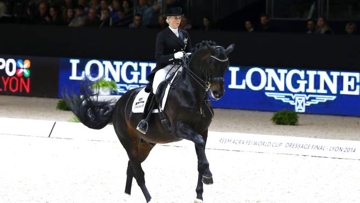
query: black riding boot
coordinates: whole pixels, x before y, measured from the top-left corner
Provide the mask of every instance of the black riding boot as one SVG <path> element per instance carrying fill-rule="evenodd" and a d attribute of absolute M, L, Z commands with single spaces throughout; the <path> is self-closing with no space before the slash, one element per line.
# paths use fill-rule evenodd
<path fill-rule="evenodd" d="M 145 92 L 150 93 L 152 89 L 152 84 L 150 81 L 145 88 L 145 90 L 144 88 Z"/>
<path fill-rule="evenodd" d="M 155 97 L 153 93 L 151 92 L 150 92 L 148 100 L 145 106 L 143 115 L 142 119 L 138 124 L 136 128 L 140 133 L 145 134 L 147 134 L 146 133 L 148 129 L 148 122 L 152 111 L 155 105 Z"/>

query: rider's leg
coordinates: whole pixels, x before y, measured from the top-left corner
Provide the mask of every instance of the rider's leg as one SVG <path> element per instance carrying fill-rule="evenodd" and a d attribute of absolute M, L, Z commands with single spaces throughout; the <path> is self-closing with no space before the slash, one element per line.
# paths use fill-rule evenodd
<path fill-rule="evenodd" d="M 157 89 L 160 83 L 166 79 L 167 76 L 168 78 L 168 73 L 172 66 L 173 65 L 169 65 L 159 70 L 155 73 L 152 85 L 152 90 L 155 95 L 156 95 Z"/>
<path fill-rule="evenodd" d="M 152 91 L 153 97 L 155 97 L 157 88 L 162 81 L 165 80 L 168 72 L 171 67 L 169 66 L 159 70 L 155 73 L 154 78 L 152 84 Z M 143 134 L 147 134 L 146 133 L 148 129 L 148 125 L 149 115 L 150 115 L 153 108 L 147 108 L 145 107 L 144 111 L 143 118 L 138 124 L 136 128 L 137 130 Z M 150 100 L 151 98 L 151 94 L 149 98 Z M 148 101 L 147 103 L 149 103 Z"/>
<path fill-rule="evenodd" d="M 142 119 L 138 124 L 136 128 L 137 130 L 143 134 L 147 134 L 146 133 L 148 129 L 148 122 L 150 118 L 151 114 L 152 111 L 155 105 L 155 96 L 151 91 L 148 98 L 148 100 L 145 106 L 143 115 Z"/>
<path fill-rule="evenodd" d="M 152 81 L 152 93 L 154 94 L 154 98 L 157 92 L 158 87 L 160 84 L 162 82 L 168 78 L 171 74 L 171 72 L 176 71 L 178 67 L 179 66 L 169 65 L 161 69 L 156 72 Z M 148 129 L 148 124 L 149 116 L 150 114 L 153 109 L 151 105 L 150 108 L 145 108 L 144 111 L 143 119 L 139 122 L 136 129 L 143 134 L 147 134 L 146 133 Z"/>

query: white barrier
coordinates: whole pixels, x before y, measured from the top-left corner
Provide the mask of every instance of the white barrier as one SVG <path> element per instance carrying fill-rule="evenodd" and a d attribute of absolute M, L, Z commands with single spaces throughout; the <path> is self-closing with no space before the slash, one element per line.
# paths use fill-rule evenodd
<path fill-rule="evenodd" d="M 103 128 L 104 129 L 97 130 L 91 129 L 80 123 L 70 122 L 56 122 L 56 124 L 52 133 L 51 132 L 51 137 L 53 138 L 66 139 L 83 140 L 96 141 L 101 141 L 120 142 L 117 138 L 116 134 L 112 125 L 108 125 Z"/>
<path fill-rule="evenodd" d="M 27 136 L 49 137 L 50 134 L 54 126 L 55 121 L 41 120 L 24 119 L 14 118 L 8 118 L 0 117 L 0 134 L 20 135 Z"/>
<path fill-rule="evenodd" d="M 209 132 L 209 141 L 207 145 L 207 148 L 230 150 L 248 151 L 257 152 L 269 153 L 288 154 L 323 157 L 353 159 L 360 159 L 360 141 L 339 140 L 329 139 L 310 138 L 286 136 L 265 135 L 255 134 L 216 132 Z"/>
<path fill-rule="evenodd" d="M 210 131 L 206 149 L 245 151 L 265 153 L 286 154 L 323 157 L 334 158 L 355 159 L 360 160 L 360 141 L 337 140 L 286 136 L 265 135 L 255 134 L 220 132 Z M 112 125 L 109 125 L 100 130 L 91 129 L 80 123 L 68 122 L 58 122 L 42 120 L 21 119 L 9 118 L 0 118 L 0 134 L 21 135 L 26 136 L 49 137 L 59 139 L 68 139 L 94 141 L 119 142 Z M 185 140 L 163 145 L 183 147 L 194 147 L 194 143 Z"/>

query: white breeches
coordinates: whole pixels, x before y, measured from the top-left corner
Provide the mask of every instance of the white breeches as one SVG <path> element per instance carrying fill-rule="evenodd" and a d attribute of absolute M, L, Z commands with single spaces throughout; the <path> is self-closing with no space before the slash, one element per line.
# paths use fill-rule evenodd
<path fill-rule="evenodd" d="M 178 65 L 174 65 L 170 64 L 172 65 L 167 65 L 167 66 L 161 69 L 156 72 L 153 80 L 152 89 L 153 93 L 156 94 L 157 89 L 160 83 L 171 76 L 176 70 L 182 70 L 182 66 Z"/>

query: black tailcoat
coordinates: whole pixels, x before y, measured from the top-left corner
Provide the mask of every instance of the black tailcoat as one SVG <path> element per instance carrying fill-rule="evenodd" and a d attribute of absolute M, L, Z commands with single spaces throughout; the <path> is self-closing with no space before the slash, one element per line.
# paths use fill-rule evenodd
<path fill-rule="evenodd" d="M 181 51 L 185 51 L 186 53 L 191 52 L 192 47 L 190 38 L 188 32 L 184 30 L 178 29 L 179 33 L 179 38 L 171 31 L 169 26 L 162 31 L 157 34 L 155 48 L 155 52 L 156 66 L 148 76 L 149 83 L 151 83 L 156 71 L 161 69 L 170 64 L 181 64 L 181 60 L 174 59 L 174 53 Z"/>

